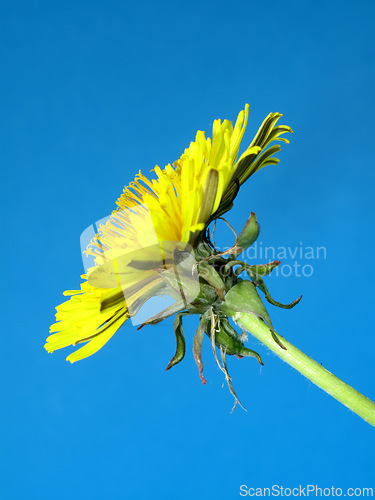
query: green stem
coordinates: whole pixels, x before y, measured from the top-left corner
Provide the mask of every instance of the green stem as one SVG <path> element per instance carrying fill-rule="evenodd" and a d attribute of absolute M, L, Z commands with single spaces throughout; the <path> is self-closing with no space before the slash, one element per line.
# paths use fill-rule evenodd
<path fill-rule="evenodd" d="M 372 401 L 338 378 L 315 361 L 306 355 L 279 335 L 287 350 L 282 349 L 272 338 L 269 327 L 255 315 L 244 313 L 235 313 L 234 318 L 239 325 L 248 331 L 282 359 L 319 387 L 339 401 L 371 425 L 375 426 L 375 405 Z"/>

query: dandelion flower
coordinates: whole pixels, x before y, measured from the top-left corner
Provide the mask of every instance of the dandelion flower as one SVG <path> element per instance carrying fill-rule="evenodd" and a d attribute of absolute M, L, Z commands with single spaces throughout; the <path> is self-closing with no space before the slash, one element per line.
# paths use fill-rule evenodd
<path fill-rule="evenodd" d="M 74 362 L 93 354 L 100 349 L 132 314 L 151 297 L 163 289 L 164 283 L 159 271 L 160 247 L 164 255 L 173 253 L 172 249 L 168 252 L 166 242 L 179 242 L 194 247 L 210 223 L 230 209 L 240 186 L 253 174 L 265 165 L 277 164 L 279 160 L 273 156 L 281 147 L 269 144 L 276 140 L 287 142 L 281 135 L 292 130 L 288 127 L 275 125 L 282 115 L 273 112 L 267 116 L 250 145 L 238 158 L 239 149 L 248 121 L 248 104 L 239 114 L 234 127 L 231 121 L 214 120 L 211 140 L 203 131 L 198 131 L 195 139 L 178 160 L 162 169 L 158 165 L 152 170 L 157 177 L 151 180 L 139 172 L 117 201 L 117 208 L 88 246 L 85 254 L 95 256 L 95 266 L 91 270 L 92 280 L 84 274 L 81 289 L 63 292 L 71 298 L 57 307 L 56 323 L 52 325 L 45 347 L 49 353 L 69 345 L 86 344 L 68 356 L 67 360 Z M 128 265 L 131 259 L 122 265 L 122 279 L 104 279 L 111 274 L 102 270 L 107 262 L 113 263 L 124 254 L 128 256 L 134 253 L 145 263 L 145 269 Z M 150 252 L 153 243 L 158 251 Z"/>
<path fill-rule="evenodd" d="M 180 362 L 185 356 L 185 338 L 181 319 L 188 314 L 199 315 L 199 325 L 193 339 L 193 354 L 202 383 L 206 383 L 203 373 L 202 346 L 204 335 L 209 337 L 216 362 L 225 377 L 236 404 L 241 404 L 234 390 L 227 366 L 227 356 L 253 357 L 263 365 L 259 354 L 245 346 L 248 331 L 282 359 L 371 424 L 375 426 L 375 404 L 342 381 L 277 334 L 274 329 L 269 315 L 258 293 L 262 292 L 268 303 L 283 308 L 292 308 L 300 301 L 301 297 L 289 304 L 281 304 L 272 298 L 263 280 L 281 262 L 277 261 L 253 266 L 238 259 L 239 255 L 257 240 L 259 227 L 255 214 L 251 214 L 239 235 L 235 233 L 235 244 L 222 253 L 216 249 L 208 230 L 208 225 L 220 218 L 230 209 L 241 185 L 252 175 L 264 166 L 277 164 L 278 160 L 274 155 L 280 148 L 274 141 L 289 142 L 282 135 L 291 131 L 290 127 L 277 125 L 280 113 L 272 113 L 267 116 L 248 148 L 238 157 L 248 118 L 248 104 L 239 114 L 234 127 L 230 121 L 214 120 L 212 138 L 206 138 L 205 133 L 198 130 L 195 139 L 178 160 L 162 169 L 157 166 L 153 169 L 156 178 L 151 180 L 139 172 L 117 201 L 117 208 L 99 229 L 86 248 L 85 253 L 93 262 L 84 275 L 80 290 L 70 290 L 63 293 L 71 298 L 57 307 L 56 322 L 51 327 L 45 348 L 49 352 L 72 345 L 85 344 L 66 358 L 72 363 L 92 355 L 104 346 L 125 321 L 133 317 L 151 297 L 166 294 L 174 299 L 174 303 L 143 322 L 140 327 L 155 324 L 175 314 L 174 329 L 177 344 L 175 354 L 168 365 L 168 369 Z M 230 317 L 243 330 L 240 335 L 230 322 Z M 244 272 L 249 279 L 243 279 Z"/>

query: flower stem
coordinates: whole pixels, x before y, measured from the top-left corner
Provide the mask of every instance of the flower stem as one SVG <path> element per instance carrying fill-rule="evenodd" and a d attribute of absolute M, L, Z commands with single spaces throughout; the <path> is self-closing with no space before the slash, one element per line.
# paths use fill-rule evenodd
<path fill-rule="evenodd" d="M 328 393 L 370 424 L 375 426 L 375 405 L 372 401 L 341 380 L 315 361 L 306 355 L 278 334 L 287 350 L 283 349 L 273 340 L 269 327 L 255 315 L 244 313 L 236 313 L 234 319 L 239 325 L 248 331 L 282 359 L 319 387 Z"/>

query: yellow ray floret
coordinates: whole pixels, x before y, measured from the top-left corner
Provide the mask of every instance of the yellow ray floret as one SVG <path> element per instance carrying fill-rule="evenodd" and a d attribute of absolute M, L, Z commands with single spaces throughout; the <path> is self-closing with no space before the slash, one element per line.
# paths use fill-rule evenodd
<path fill-rule="evenodd" d="M 73 362 L 91 355 L 98 351 L 111 337 L 125 321 L 129 317 L 125 302 L 107 309 L 101 312 L 101 303 L 105 296 L 115 292 L 114 290 L 94 288 L 86 280 L 81 286 L 81 290 L 66 291 L 63 295 L 71 295 L 71 299 L 56 307 L 56 320 L 58 322 L 51 326 L 50 330 L 53 334 L 48 337 L 45 347 L 47 351 L 52 353 L 55 350 L 71 345 L 75 345 L 82 342 L 88 342 L 86 345 L 68 356 L 67 360 Z"/>
<path fill-rule="evenodd" d="M 156 179 L 150 180 L 139 172 L 117 201 L 118 207 L 105 224 L 100 226 L 98 233 L 88 246 L 86 254 L 95 256 L 95 267 L 90 269 L 79 291 L 64 292 L 72 298 L 57 307 L 56 322 L 51 328 L 51 333 L 45 346 L 48 352 L 70 345 L 86 342 L 85 346 L 69 355 L 67 359 L 73 362 L 91 355 L 101 348 L 130 316 L 153 294 L 159 293 L 163 285 L 159 272 L 161 266 L 167 267 L 169 256 L 173 254 L 173 242 L 193 245 L 196 238 L 214 218 L 230 209 L 239 187 L 244 182 L 254 173 L 265 165 L 277 164 L 278 160 L 272 155 L 280 149 L 278 145 L 269 146 L 273 140 L 289 141 L 279 136 L 292 130 L 286 126 L 275 126 L 282 114 L 272 113 L 267 116 L 250 145 L 237 161 L 239 149 L 247 124 L 249 108 L 247 104 L 239 114 L 234 127 L 230 121 L 214 120 L 212 138 L 206 138 L 204 131 L 197 131 L 196 138 L 173 165 L 168 165 L 162 170 L 157 165 L 154 169 Z M 136 254 L 138 262 L 148 263 L 143 270 L 132 266 Z M 116 272 L 101 272 L 109 262 L 111 268 L 116 267 Z"/>

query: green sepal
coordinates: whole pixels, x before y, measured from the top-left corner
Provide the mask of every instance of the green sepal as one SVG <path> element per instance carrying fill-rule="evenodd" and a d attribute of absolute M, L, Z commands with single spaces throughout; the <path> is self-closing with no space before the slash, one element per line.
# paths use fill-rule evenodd
<path fill-rule="evenodd" d="M 274 300 L 271 296 L 263 280 L 262 280 L 258 275 L 254 281 L 254 284 L 259 287 L 259 288 L 264 294 L 267 301 L 271 304 L 280 308 L 289 309 L 293 308 L 295 306 L 299 303 L 302 298 L 302 295 L 298 298 L 288 304 L 283 304 Z"/>
<path fill-rule="evenodd" d="M 159 273 L 160 276 L 166 284 L 165 293 L 178 301 L 182 300 L 184 303 L 184 310 L 190 302 L 198 296 L 200 289 L 198 277 L 198 273 L 196 271 L 192 272 L 192 263 L 190 262 L 190 269 L 186 270 L 181 266 L 175 266 Z M 191 262 L 196 262 L 191 255 Z"/>
<path fill-rule="evenodd" d="M 236 242 L 236 246 L 238 249 L 232 254 L 235 258 L 241 253 L 248 248 L 255 242 L 259 235 L 260 231 L 260 227 L 254 212 L 251 212 L 251 214 L 238 237 Z"/>
<path fill-rule="evenodd" d="M 185 339 L 183 331 L 182 322 L 182 317 L 185 313 L 178 313 L 175 317 L 174 326 L 174 330 L 177 344 L 176 348 L 176 352 L 166 368 L 166 371 L 172 367 L 180 362 L 184 358 L 185 354 Z"/>
<path fill-rule="evenodd" d="M 302 295 L 298 298 L 289 304 L 283 304 L 274 300 L 271 296 L 264 282 L 261 277 L 268 274 L 276 267 L 280 264 L 280 261 L 274 261 L 270 263 L 262 265 L 258 265 L 250 266 L 247 264 L 239 261 L 235 261 L 233 265 L 240 264 L 241 266 L 240 268 L 236 269 L 235 274 L 238 276 L 242 271 L 246 271 L 249 277 L 252 281 L 265 295 L 266 300 L 271 304 L 278 307 L 286 309 L 290 309 L 297 305 L 300 301 L 302 299 Z M 226 267 L 233 264 L 229 262 Z M 265 272 L 265 274 L 261 273 Z"/>
<path fill-rule="evenodd" d="M 211 247 L 209 243 L 210 240 L 209 235 L 208 236 L 205 232 L 201 232 L 199 236 L 197 238 L 194 243 L 193 251 L 197 261 L 201 261 L 200 260 L 213 255 L 214 251 L 212 247 Z"/>
<path fill-rule="evenodd" d="M 226 295 L 225 300 L 222 306 L 222 310 L 228 315 L 233 316 L 233 312 L 240 312 L 253 314 L 260 317 L 264 321 L 273 329 L 271 320 L 266 309 L 257 292 L 255 285 L 251 281 L 245 280 L 247 281 L 241 281 L 229 290 Z"/>
<path fill-rule="evenodd" d="M 194 314 L 201 314 L 209 308 L 218 298 L 218 296 L 214 288 L 209 284 L 201 283 L 200 286 L 200 292 L 198 296 L 189 304 L 188 304 L 186 308 L 189 313 Z"/>
<path fill-rule="evenodd" d="M 231 355 L 235 355 L 240 358 L 243 357 L 255 357 L 260 364 L 263 365 L 262 359 L 258 353 L 246 347 L 243 343 L 240 336 L 237 332 L 230 324 L 227 318 L 221 318 L 218 326 L 215 330 L 215 342 L 218 347 L 223 347 L 226 354 Z M 209 326 L 206 330 L 206 334 L 211 338 L 211 323 L 209 323 Z"/>
<path fill-rule="evenodd" d="M 181 301 L 177 301 L 155 315 L 149 318 L 142 323 L 137 329 L 138 331 L 142 328 L 147 325 L 155 325 L 186 308 L 185 306 L 185 302 Z"/>
<path fill-rule="evenodd" d="M 213 266 L 209 265 L 204 266 L 199 272 L 199 277 L 202 278 L 210 285 L 215 289 L 217 294 L 222 300 L 224 299 L 225 285 L 220 275 Z"/>
<path fill-rule="evenodd" d="M 281 261 L 277 260 L 274 261 L 266 264 L 254 265 L 249 266 L 249 269 L 254 276 L 257 277 L 261 276 L 263 277 L 269 275 L 272 271 L 274 269 L 281 264 Z"/>
<path fill-rule="evenodd" d="M 280 265 L 281 261 L 276 260 L 272 262 L 266 264 L 256 265 L 249 265 L 246 263 L 239 260 L 229 260 L 225 266 L 223 271 L 228 272 L 229 269 L 237 265 L 241 266 L 235 270 L 234 275 L 236 278 L 245 270 L 253 282 L 257 277 L 261 276 L 265 276 L 271 273 L 273 269 Z"/>
<path fill-rule="evenodd" d="M 286 349 L 276 334 L 273 327 L 272 322 L 267 311 L 258 294 L 254 283 L 247 281 L 241 281 L 227 292 L 222 309 L 227 315 L 231 316 L 235 319 L 238 312 L 253 314 L 261 318 L 269 326 L 272 337 L 278 345 L 284 349 Z"/>
<path fill-rule="evenodd" d="M 197 330 L 194 337 L 193 342 L 193 355 L 199 371 L 199 376 L 204 386 L 207 381 L 203 376 L 203 372 L 202 349 L 202 344 L 204 335 L 208 321 L 209 312 L 207 310 L 206 313 L 201 316 L 200 322 Z"/>

